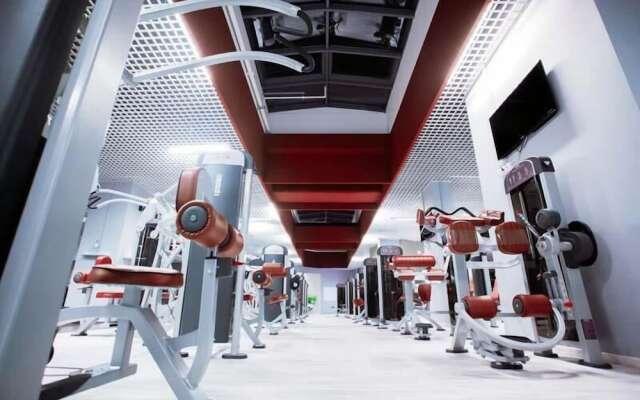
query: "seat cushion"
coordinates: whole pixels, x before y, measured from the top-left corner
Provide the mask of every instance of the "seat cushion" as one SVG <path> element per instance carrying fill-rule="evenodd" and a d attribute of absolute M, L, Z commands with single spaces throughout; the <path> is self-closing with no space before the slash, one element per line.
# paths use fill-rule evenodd
<path fill-rule="evenodd" d="M 401 269 L 413 269 L 430 268 L 435 266 L 436 262 L 435 257 L 428 255 L 415 255 L 413 256 L 393 256 L 392 261 L 394 268 Z"/>
<path fill-rule="evenodd" d="M 183 286 L 183 274 L 172 269 L 131 266 L 95 265 L 86 276 L 87 283 L 102 284 L 134 285 L 138 286 L 165 287 L 177 288 Z"/>
<path fill-rule="evenodd" d="M 452 253 L 459 254 L 467 254 L 476 252 L 479 248 L 475 226 L 471 223 L 466 221 L 455 221 L 449 227 L 447 233 L 448 243 L 448 247 Z"/>
<path fill-rule="evenodd" d="M 266 303 L 270 304 L 273 304 L 288 300 L 288 296 L 283 294 L 284 295 L 275 295 L 269 298 L 268 302 Z"/>

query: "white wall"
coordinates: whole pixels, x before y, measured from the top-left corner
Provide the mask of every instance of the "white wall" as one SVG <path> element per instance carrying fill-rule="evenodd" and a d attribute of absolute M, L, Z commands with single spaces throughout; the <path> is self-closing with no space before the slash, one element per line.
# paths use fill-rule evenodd
<path fill-rule="evenodd" d="M 637 104 L 640 105 L 640 1 L 636 0 L 595 0 L 596 4 L 615 50 L 636 100 Z"/>
<path fill-rule="evenodd" d="M 640 244 L 640 191 L 637 174 L 640 170 L 640 113 L 628 81 L 593 0 L 535 0 L 529 7 L 488 64 L 469 96 L 467 105 L 486 208 L 505 209 L 513 217 L 512 209 L 505 195 L 488 118 L 539 59 L 543 61 L 558 101 L 560 112 L 555 118 L 530 138 L 522 154 L 511 157 L 511 162 L 531 156 L 550 156 L 554 162 L 565 209 L 564 221 L 579 219 L 589 224 L 596 234 L 600 253 L 596 265 L 582 271 L 604 351 L 627 355 L 640 356 L 640 341 L 637 337 L 640 327 L 640 298 L 637 294 L 640 277 L 637 248 Z"/>
<path fill-rule="evenodd" d="M 304 267 L 305 275 L 310 274 L 315 274 L 319 277 L 320 283 L 318 293 L 318 300 L 316 306 L 316 310 L 323 314 L 335 314 L 337 306 L 337 290 L 336 285 L 344 283 L 354 276 L 354 271 L 345 269 L 332 269 L 312 268 Z"/>
<path fill-rule="evenodd" d="M 320 273 L 317 273 L 305 271 L 305 278 L 308 283 L 308 292 L 307 290 L 309 296 L 316 296 L 317 300 L 316 305 L 314 305 L 313 313 L 319 313 L 321 308 L 319 300 L 321 291 L 321 277 Z"/>

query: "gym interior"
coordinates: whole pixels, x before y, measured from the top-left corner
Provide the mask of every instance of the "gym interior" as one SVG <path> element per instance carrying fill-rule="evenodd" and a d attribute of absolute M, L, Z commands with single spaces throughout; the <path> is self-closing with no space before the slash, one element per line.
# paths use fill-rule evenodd
<path fill-rule="evenodd" d="M 0 400 L 101 399 L 385 399 L 640 399 L 640 276 L 635 253 L 640 244 L 640 189 L 635 175 L 640 169 L 640 0 L 3 0 L 0 5 L 0 181 L 3 186 L 0 251 Z"/>

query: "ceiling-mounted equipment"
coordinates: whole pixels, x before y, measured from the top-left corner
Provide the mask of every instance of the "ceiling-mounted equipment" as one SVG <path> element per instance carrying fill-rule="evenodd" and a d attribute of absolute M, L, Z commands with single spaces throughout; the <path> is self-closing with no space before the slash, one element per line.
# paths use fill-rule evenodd
<path fill-rule="evenodd" d="M 124 82 L 131 85 L 135 85 L 144 81 L 195 68 L 220 64 L 229 62 L 250 60 L 276 64 L 299 73 L 311 72 L 315 67 L 314 59 L 304 51 L 280 36 L 278 32 L 272 36 L 276 42 L 296 52 L 306 61 L 306 65 L 292 58 L 263 51 L 246 51 L 232 52 L 212 55 L 189 61 L 166 66 L 133 75 L 125 71 L 123 75 Z M 312 31 L 311 18 L 297 6 L 281 0 L 186 0 L 181 2 L 148 6 L 141 12 L 139 20 L 141 22 L 177 14 L 182 14 L 215 7 L 230 6 L 248 6 L 257 7 L 298 19 L 302 21 L 306 28 L 303 34 L 310 35 Z"/>
<path fill-rule="evenodd" d="M 304 31 L 303 20 L 251 7 L 242 7 L 242 15 L 251 49 L 289 56 L 307 64 L 306 75 L 300 76 L 276 65 L 256 64 L 263 92 L 287 92 L 304 93 L 299 98 L 275 98 L 265 99 L 269 113 L 273 112 L 320 107 L 330 107 L 385 112 L 411 26 L 418 2 L 414 0 L 375 0 L 371 1 L 335 0 L 295 2 L 308 14 L 311 30 Z M 328 87 L 326 99 L 305 95 L 321 91 Z M 316 64 L 311 68 L 310 58 Z"/>

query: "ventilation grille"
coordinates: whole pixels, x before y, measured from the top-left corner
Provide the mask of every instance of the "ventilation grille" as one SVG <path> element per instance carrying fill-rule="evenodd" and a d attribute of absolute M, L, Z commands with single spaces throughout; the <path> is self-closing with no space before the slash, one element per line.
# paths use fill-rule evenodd
<path fill-rule="evenodd" d="M 338 225 L 349 225 L 358 223 L 361 214 L 361 210 L 293 210 L 292 214 L 297 224 L 315 224 Z"/>

